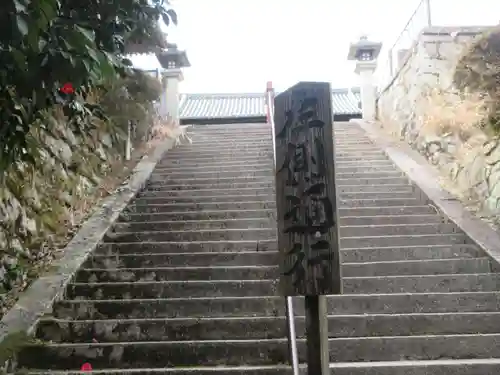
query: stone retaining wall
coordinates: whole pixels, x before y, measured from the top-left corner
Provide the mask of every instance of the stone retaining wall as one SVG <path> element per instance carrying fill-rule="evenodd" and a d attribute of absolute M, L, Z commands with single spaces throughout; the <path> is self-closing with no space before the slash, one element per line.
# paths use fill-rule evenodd
<path fill-rule="evenodd" d="M 487 115 L 480 96 L 466 95 L 455 90 L 453 83 L 453 76 L 457 60 L 471 42 L 489 28 L 440 28 L 432 27 L 424 30 L 407 54 L 396 77 L 380 94 L 377 105 L 378 118 L 383 128 L 392 134 L 403 139 L 426 156 L 428 160 L 439 167 L 449 184 L 449 188 L 463 197 L 480 203 L 481 208 L 495 214 L 500 213 L 500 139 L 478 129 L 477 124 Z"/>

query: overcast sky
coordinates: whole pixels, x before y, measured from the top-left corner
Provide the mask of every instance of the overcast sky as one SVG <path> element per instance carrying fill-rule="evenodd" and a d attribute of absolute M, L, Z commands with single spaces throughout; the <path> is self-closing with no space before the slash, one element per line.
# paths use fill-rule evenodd
<path fill-rule="evenodd" d="M 185 79 L 181 86 L 181 92 L 263 92 L 267 80 L 272 80 L 278 90 L 284 89 L 299 80 L 329 81 L 337 88 L 357 86 L 357 77 L 353 72 L 354 64 L 346 60 L 350 42 L 357 40 L 361 34 L 368 34 L 370 39 L 383 42 L 384 46 L 380 59 L 381 66 L 386 65 L 387 50 L 395 42 L 420 0 L 184 0 L 171 0 L 179 16 L 179 26 L 168 29 L 169 41 L 178 43 L 180 49 L 186 49 L 192 66 L 184 71 Z M 462 25 L 492 25 L 500 22 L 500 0 L 431 0 L 433 24 L 441 26 Z M 147 69 L 153 69 L 159 66 L 155 57 L 133 57 L 137 66 Z M 425 25 L 425 12 L 421 11 L 416 19 L 413 34 Z M 408 43 L 413 36 L 408 34 L 403 42 Z"/>

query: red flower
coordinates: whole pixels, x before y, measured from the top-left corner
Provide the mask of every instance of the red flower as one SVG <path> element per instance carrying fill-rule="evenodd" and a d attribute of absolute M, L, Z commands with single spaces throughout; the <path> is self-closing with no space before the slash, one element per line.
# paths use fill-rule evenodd
<path fill-rule="evenodd" d="M 61 89 L 60 90 L 62 93 L 67 94 L 73 94 L 75 90 L 74 89 L 71 83 L 65 83 Z"/>
<path fill-rule="evenodd" d="M 91 364 L 87 362 L 88 363 L 84 363 L 81 367 L 80 371 L 83 372 L 91 372 L 93 369 Z"/>

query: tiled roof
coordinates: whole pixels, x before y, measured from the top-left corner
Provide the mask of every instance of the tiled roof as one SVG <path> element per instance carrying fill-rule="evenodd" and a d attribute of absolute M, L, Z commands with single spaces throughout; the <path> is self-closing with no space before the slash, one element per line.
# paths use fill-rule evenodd
<path fill-rule="evenodd" d="M 266 117 L 265 106 L 265 93 L 245 93 L 241 94 L 185 94 L 181 95 L 180 112 L 181 119 L 199 119 L 261 117 Z M 336 89 L 332 90 L 332 98 L 333 112 L 336 114 L 360 114 L 361 111 L 359 107 L 360 97 L 359 89 L 355 88 L 350 91 L 347 89 Z"/>

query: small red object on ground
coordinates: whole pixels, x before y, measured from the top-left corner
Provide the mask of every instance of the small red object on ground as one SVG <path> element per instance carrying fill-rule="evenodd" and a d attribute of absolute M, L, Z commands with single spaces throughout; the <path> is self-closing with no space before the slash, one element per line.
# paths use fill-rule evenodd
<path fill-rule="evenodd" d="M 92 367 L 93 366 L 89 363 L 84 363 L 81 367 L 81 372 L 89 372 L 93 370 Z"/>

